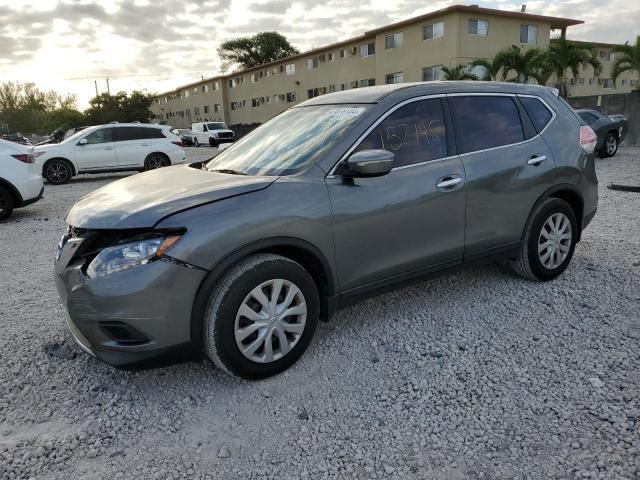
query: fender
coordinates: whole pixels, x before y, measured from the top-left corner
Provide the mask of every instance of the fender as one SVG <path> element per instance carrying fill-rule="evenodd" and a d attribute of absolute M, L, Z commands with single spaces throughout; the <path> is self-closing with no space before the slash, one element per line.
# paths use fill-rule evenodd
<path fill-rule="evenodd" d="M 23 203 L 23 199 L 20 193 L 15 187 L 15 186 L 8 181 L 1 177 L 0 178 L 0 186 L 2 186 L 8 189 L 11 194 L 13 195 L 15 202 L 15 207 L 19 207 Z"/>
<path fill-rule="evenodd" d="M 198 289 L 192 309 L 190 330 L 192 343 L 195 348 L 201 348 L 202 340 L 203 321 L 207 306 L 208 296 L 214 286 L 230 268 L 251 254 L 262 252 L 267 252 L 277 253 L 288 248 L 292 248 L 309 255 L 312 262 L 317 262 L 322 271 L 326 284 L 326 291 L 320 290 L 321 318 L 327 320 L 331 317 L 336 309 L 336 280 L 334 276 L 334 272 L 325 256 L 319 249 L 309 242 L 293 237 L 273 237 L 259 240 L 243 246 L 226 255 L 212 267 Z"/>
<path fill-rule="evenodd" d="M 568 191 L 575 195 L 579 200 L 583 209 L 584 204 L 584 200 L 582 195 L 578 189 L 574 185 L 566 183 L 562 183 L 553 186 L 546 190 L 536 201 L 532 207 L 525 223 L 521 237 L 521 241 L 523 241 L 525 233 L 534 212 L 541 202 L 550 197 L 557 197 L 556 192 Z M 576 212 L 576 219 L 579 226 L 578 231 L 577 242 L 579 242 L 581 237 L 583 220 L 583 212 Z"/>

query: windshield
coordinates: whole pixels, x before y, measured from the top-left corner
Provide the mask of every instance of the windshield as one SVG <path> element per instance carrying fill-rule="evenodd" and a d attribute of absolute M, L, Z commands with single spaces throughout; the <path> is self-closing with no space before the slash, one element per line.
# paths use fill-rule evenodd
<path fill-rule="evenodd" d="M 365 111 L 367 107 L 362 105 L 355 106 L 339 105 L 321 105 L 317 106 L 293 108 L 272 119 L 221 153 L 207 164 L 207 170 L 226 170 L 239 172 L 250 175 L 289 175 L 297 172 L 314 161 L 322 154 L 332 148 Z"/>
<path fill-rule="evenodd" d="M 207 126 L 208 130 L 213 130 L 228 129 L 227 125 L 225 123 L 221 122 L 217 122 L 215 123 L 208 123 Z"/>

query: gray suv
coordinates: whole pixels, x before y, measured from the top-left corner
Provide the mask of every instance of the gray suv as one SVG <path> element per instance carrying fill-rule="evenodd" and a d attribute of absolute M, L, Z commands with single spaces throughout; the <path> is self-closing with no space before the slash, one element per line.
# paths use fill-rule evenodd
<path fill-rule="evenodd" d="M 112 183 L 81 199 L 65 218 L 69 226 L 58 247 L 54 276 L 73 336 L 85 351 L 116 367 L 131 368 L 200 357 L 203 352 L 221 369 L 242 378 L 257 379 L 277 374 L 292 365 L 308 347 L 319 320 L 328 320 L 337 308 L 389 287 L 476 261 L 499 258 L 509 260 L 518 274 L 538 282 L 553 279 L 567 268 L 582 232 L 597 211 L 597 180 L 594 165 L 595 134 L 551 88 L 525 85 L 475 82 L 429 82 L 356 89 L 317 97 L 290 109 L 255 130 L 200 169 L 178 166 L 136 175 Z"/>

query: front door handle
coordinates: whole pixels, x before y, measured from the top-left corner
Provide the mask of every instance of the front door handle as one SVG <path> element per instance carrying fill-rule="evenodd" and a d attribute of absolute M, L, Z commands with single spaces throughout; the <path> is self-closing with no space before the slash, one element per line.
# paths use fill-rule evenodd
<path fill-rule="evenodd" d="M 108 146 L 103 149 L 107 150 L 112 150 L 113 148 L 112 146 Z"/>
<path fill-rule="evenodd" d="M 458 177 L 454 177 L 448 176 L 440 180 L 436 185 L 437 188 L 441 188 L 444 189 L 453 187 L 461 183 L 462 182 L 462 178 Z"/>
<path fill-rule="evenodd" d="M 141 146 L 149 146 L 149 144 L 148 143 L 145 143 L 141 144 Z"/>
<path fill-rule="evenodd" d="M 546 160 L 546 156 L 544 155 L 535 155 L 528 160 L 528 165 L 538 166 L 539 165 Z"/>

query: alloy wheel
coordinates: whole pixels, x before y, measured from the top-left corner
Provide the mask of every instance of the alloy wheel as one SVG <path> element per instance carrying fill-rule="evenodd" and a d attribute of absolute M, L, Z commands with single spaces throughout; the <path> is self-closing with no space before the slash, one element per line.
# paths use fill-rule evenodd
<path fill-rule="evenodd" d="M 617 149 L 617 140 L 615 136 L 611 135 L 607 138 L 605 147 L 608 155 L 614 155 Z"/>
<path fill-rule="evenodd" d="M 149 170 L 156 169 L 160 168 L 164 166 L 164 159 L 158 155 L 154 155 L 149 158 L 147 162 L 147 169 Z"/>
<path fill-rule="evenodd" d="M 303 293 L 296 284 L 284 279 L 273 279 L 262 283 L 249 292 L 241 304 L 236 315 L 234 333 L 237 347 L 246 358 L 257 363 L 269 363 L 277 361 L 289 353 L 296 345 L 302 336 L 307 318 L 307 307 Z"/>
<path fill-rule="evenodd" d="M 544 224 L 539 235 L 538 246 L 538 255 L 541 263 L 547 270 L 553 270 L 559 267 L 567 257 L 571 248 L 572 236 L 572 230 L 571 223 L 568 217 L 563 213 L 558 212 L 550 216 Z"/>
<path fill-rule="evenodd" d="M 67 166 L 61 162 L 57 161 L 51 163 L 47 166 L 46 173 L 46 178 L 56 184 L 63 183 L 67 181 L 69 177 L 69 172 Z"/>

